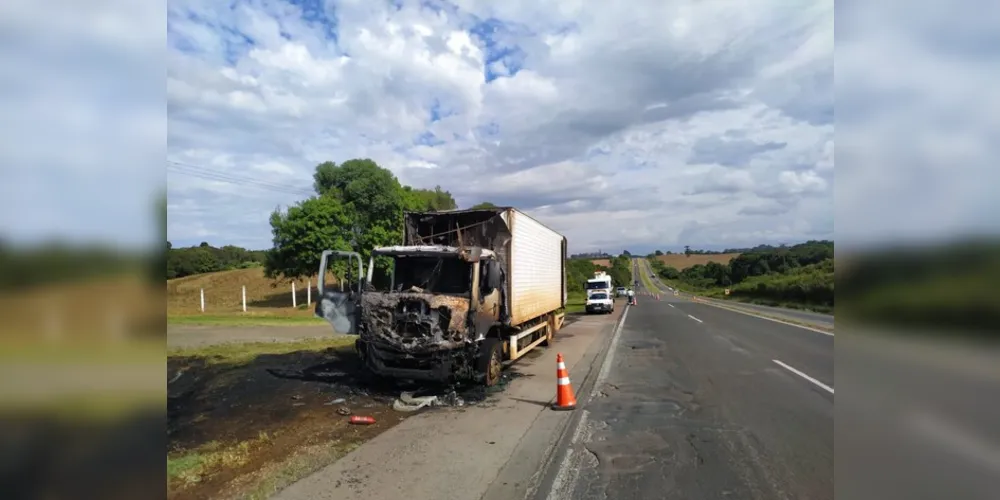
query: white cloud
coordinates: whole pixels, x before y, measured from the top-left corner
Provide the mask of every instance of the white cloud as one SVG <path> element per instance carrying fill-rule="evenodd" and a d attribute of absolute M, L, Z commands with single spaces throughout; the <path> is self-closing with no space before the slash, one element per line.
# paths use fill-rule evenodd
<path fill-rule="evenodd" d="M 581 2 L 403 2 L 400 9 L 377 2 L 343 1 L 308 9 L 281 2 L 238 2 L 235 7 L 175 0 L 170 2 L 168 72 L 169 158 L 234 177 L 251 177 L 294 190 L 309 190 L 312 167 L 321 161 L 368 157 L 393 170 L 402 182 L 420 187 L 443 186 L 465 206 L 481 201 L 519 206 L 569 236 L 572 251 L 617 247 L 648 248 L 681 245 L 752 245 L 775 240 L 813 238 L 832 219 L 832 46 L 833 2 L 820 2 L 801 9 L 773 0 L 726 4 L 690 2 L 585 5 Z M 172 212 L 169 235 L 174 244 L 227 243 L 266 247 L 271 239 L 266 215 L 274 206 L 294 203 L 300 195 L 173 174 L 169 178 Z"/>

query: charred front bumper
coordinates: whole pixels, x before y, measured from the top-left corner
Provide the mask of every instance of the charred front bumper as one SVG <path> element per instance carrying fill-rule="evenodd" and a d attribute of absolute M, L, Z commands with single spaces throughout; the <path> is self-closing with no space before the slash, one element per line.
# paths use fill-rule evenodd
<path fill-rule="evenodd" d="M 360 338 L 357 344 L 359 353 L 366 367 L 375 374 L 391 378 L 445 382 L 464 375 L 470 365 L 465 348 L 445 349 L 430 352 L 424 351 L 402 350 Z"/>

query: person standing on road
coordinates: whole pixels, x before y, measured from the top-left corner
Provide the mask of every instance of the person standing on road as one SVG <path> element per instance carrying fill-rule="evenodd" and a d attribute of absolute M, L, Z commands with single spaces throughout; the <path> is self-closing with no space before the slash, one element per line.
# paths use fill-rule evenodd
<path fill-rule="evenodd" d="M 634 305 L 634 290 L 630 288 L 627 293 L 628 295 L 628 304 L 630 305 Z"/>

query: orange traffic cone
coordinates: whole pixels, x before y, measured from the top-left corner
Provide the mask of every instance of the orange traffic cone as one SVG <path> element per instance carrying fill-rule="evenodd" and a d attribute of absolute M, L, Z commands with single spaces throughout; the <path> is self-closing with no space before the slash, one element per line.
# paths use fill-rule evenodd
<path fill-rule="evenodd" d="M 576 406 L 576 400 L 562 354 L 558 352 L 557 357 L 557 399 L 552 408 L 555 410 L 573 410 Z"/>

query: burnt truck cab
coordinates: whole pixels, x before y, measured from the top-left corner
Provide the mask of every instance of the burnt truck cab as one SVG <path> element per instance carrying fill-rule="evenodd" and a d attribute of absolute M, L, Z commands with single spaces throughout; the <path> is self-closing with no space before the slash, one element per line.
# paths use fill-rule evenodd
<path fill-rule="evenodd" d="M 322 254 L 319 285 L 320 295 L 315 314 L 328 320 L 338 332 L 359 335 L 355 345 L 366 369 L 378 375 L 401 379 L 447 381 L 485 375 L 489 386 L 496 382 L 490 376 L 499 377 L 500 366 L 490 367 L 490 352 L 483 353 L 481 347 L 488 334 L 498 338 L 504 280 L 502 265 L 493 251 L 477 247 L 462 248 L 440 245 L 396 246 L 376 248 L 369 262 L 367 275 L 345 289 L 325 289 L 323 278 L 331 255 L 358 262 L 357 276 L 362 276 L 361 258 L 357 253 L 328 251 Z M 376 257 L 388 258 L 391 262 L 389 282 L 379 285 L 373 284 L 373 270 Z"/>
<path fill-rule="evenodd" d="M 478 209 L 403 213 L 404 230 L 401 245 L 376 248 L 368 259 L 367 275 L 359 253 L 326 251 L 321 256 L 317 315 L 329 321 L 337 332 L 359 336 L 355 344 L 366 368 L 376 374 L 399 379 L 446 381 L 467 378 L 481 378 L 488 386 L 499 382 L 504 362 L 517 360 L 539 345 L 547 345 L 564 323 L 566 299 L 566 238 L 513 207 L 495 207 Z M 326 286 L 323 280 L 330 264 L 334 273 L 341 278 L 336 286 Z M 332 264 L 331 259 L 347 261 Z M 376 262 L 380 272 L 375 275 Z"/>

